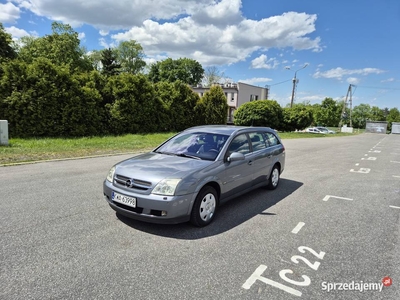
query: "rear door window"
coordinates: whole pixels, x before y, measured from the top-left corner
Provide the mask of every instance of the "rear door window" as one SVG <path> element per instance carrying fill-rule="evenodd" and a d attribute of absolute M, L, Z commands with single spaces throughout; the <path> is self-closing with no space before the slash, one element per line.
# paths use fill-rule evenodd
<path fill-rule="evenodd" d="M 253 152 L 265 149 L 267 148 L 268 144 L 266 140 L 266 136 L 261 132 L 252 132 L 254 133 L 249 133 L 250 141 L 251 139 L 252 148 Z"/>

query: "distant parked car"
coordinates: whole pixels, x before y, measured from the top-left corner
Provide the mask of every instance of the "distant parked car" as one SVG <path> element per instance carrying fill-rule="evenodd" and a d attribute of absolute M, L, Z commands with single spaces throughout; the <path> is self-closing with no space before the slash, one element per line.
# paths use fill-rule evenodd
<path fill-rule="evenodd" d="M 334 134 L 337 132 L 327 129 L 329 128 L 323 127 L 314 127 L 317 129 L 323 132 L 324 133 L 330 134 Z"/>
<path fill-rule="evenodd" d="M 305 131 L 305 132 L 310 133 L 325 134 L 328 132 L 324 132 L 314 127 L 310 127 L 312 128 L 307 128 Z"/>
<path fill-rule="evenodd" d="M 272 189 L 276 189 L 285 166 L 285 149 L 276 131 L 266 127 L 246 127 L 219 125 L 190 128 L 176 135 L 162 144 L 151 152 L 134 157 L 118 163 L 111 168 L 103 184 L 104 197 L 113 210 L 127 217 L 144 221 L 156 223 L 177 223 L 189 221 L 196 226 L 206 226 L 213 220 L 219 204 L 262 186 Z"/>

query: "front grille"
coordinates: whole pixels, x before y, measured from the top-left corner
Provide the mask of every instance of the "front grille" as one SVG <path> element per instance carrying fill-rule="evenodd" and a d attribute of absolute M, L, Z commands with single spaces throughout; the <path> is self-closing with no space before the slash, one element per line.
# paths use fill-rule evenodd
<path fill-rule="evenodd" d="M 115 177 L 115 182 L 120 185 L 134 189 L 144 190 L 144 191 L 148 190 L 151 186 L 152 185 L 151 182 L 149 182 L 137 179 L 131 178 L 117 174 Z M 129 179 L 131 182 L 131 184 L 127 186 L 127 184 L 126 184 Z"/>

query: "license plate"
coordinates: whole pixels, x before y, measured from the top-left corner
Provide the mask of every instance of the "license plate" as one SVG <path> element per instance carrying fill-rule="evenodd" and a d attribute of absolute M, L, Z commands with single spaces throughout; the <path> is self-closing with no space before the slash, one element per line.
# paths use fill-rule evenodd
<path fill-rule="evenodd" d="M 119 203 L 135 208 L 136 206 L 136 198 L 123 195 L 119 194 L 115 192 L 112 192 L 112 200 Z"/>

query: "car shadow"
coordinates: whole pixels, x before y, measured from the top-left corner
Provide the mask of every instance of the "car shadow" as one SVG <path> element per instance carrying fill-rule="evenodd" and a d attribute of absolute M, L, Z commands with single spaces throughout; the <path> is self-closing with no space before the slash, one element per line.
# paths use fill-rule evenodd
<path fill-rule="evenodd" d="M 258 215 L 270 217 L 274 217 L 276 214 L 267 212 L 266 210 L 281 201 L 301 187 L 303 183 L 282 178 L 281 179 L 279 186 L 275 191 L 269 191 L 261 188 L 248 193 L 231 200 L 220 206 L 213 222 L 208 226 L 199 228 L 192 225 L 189 222 L 185 223 L 170 225 L 148 223 L 131 219 L 116 213 L 117 218 L 124 223 L 132 228 L 151 234 L 161 236 L 178 239 L 194 240 L 217 235 L 232 229 Z"/>

